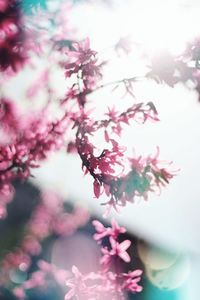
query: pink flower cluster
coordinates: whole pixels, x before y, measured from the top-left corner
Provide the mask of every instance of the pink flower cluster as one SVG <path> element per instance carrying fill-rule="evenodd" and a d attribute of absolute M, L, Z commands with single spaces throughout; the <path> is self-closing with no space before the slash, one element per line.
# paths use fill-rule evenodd
<path fill-rule="evenodd" d="M 200 101 L 200 70 L 199 72 L 200 66 L 200 46 L 199 37 L 198 37 L 188 43 L 185 50 L 178 56 L 174 56 L 166 50 L 150 58 L 150 70 L 145 76 L 154 80 L 158 83 L 163 83 L 168 85 L 171 87 L 175 87 L 176 84 L 181 83 L 185 85 L 185 87 L 191 89 L 191 85 L 187 83 L 192 82 L 193 84 L 193 89 L 198 93 L 198 98 Z"/>
<path fill-rule="evenodd" d="M 52 192 L 44 192 L 41 196 L 41 203 L 36 206 L 29 221 L 24 230 L 25 233 L 21 241 L 20 245 L 6 255 L 0 264 L 1 269 L 0 284 L 6 286 L 9 282 L 9 275 L 11 271 L 18 270 L 23 272 L 27 272 L 31 265 L 33 256 L 38 256 L 42 250 L 42 243 L 48 236 L 52 236 L 54 234 L 58 236 L 66 236 L 71 235 L 80 227 L 84 226 L 89 221 L 89 213 L 80 207 L 75 207 L 70 214 L 65 211 L 62 199 Z M 38 274 L 41 275 L 44 281 L 45 276 L 48 275 L 48 271 L 45 267 L 46 274 L 40 270 L 31 275 L 31 279 L 22 284 L 24 289 L 32 288 L 38 284 L 39 285 L 40 280 L 38 280 Z M 62 271 L 56 270 L 54 275 L 62 274 Z M 55 268 L 51 265 L 49 265 L 53 272 Z M 41 266 L 48 266 L 44 262 Z M 34 282 L 33 286 L 30 285 Z"/>
<path fill-rule="evenodd" d="M 75 74 L 77 79 L 77 83 L 73 85 L 72 89 L 68 96 L 72 96 L 74 99 L 76 96 L 80 106 L 84 106 L 86 101 L 85 96 L 93 90 L 95 89 L 97 83 L 102 76 L 101 71 L 102 64 L 98 64 L 97 51 L 91 50 L 90 46 L 90 42 L 88 38 L 80 42 L 72 43 L 73 50 L 69 50 L 66 52 L 68 61 L 64 66 L 66 70 L 65 74 L 66 78 L 68 78 Z M 70 93 L 73 91 L 73 94 Z"/>
<path fill-rule="evenodd" d="M 26 281 L 20 286 L 18 286 L 13 289 L 13 294 L 18 298 L 16 299 L 22 300 L 27 299 L 26 294 L 28 290 L 35 289 L 42 289 L 43 291 L 48 288 L 48 282 L 52 280 L 56 282 L 60 285 L 63 286 L 66 279 L 70 276 L 70 272 L 67 271 L 62 269 L 58 269 L 55 265 L 49 263 L 43 260 L 39 260 L 37 266 L 38 264 L 38 270 L 32 273 L 29 279 Z"/>
<path fill-rule="evenodd" d="M 146 106 L 142 103 L 134 105 L 123 113 L 119 114 L 113 110 L 110 110 L 108 114 L 108 119 L 94 122 L 88 118 L 81 119 L 81 121 L 75 125 L 79 128 L 76 135 L 76 145 L 78 153 L 82 161 L 82 165 L 85 170 L 85 173 L 90 173 L 94 180 L 93 186 L 96 198 L 99 198 L 104 191 L 110 199 L 107 203 L 109 206 L 108 211 L 112 206 L 117 210 L 118 206 L 125 206 L 127 202 L 133 202 L 135 197 L 142 197 L 147 200 L 148 196 L 148 193 L 159 189 L 166 184 L 173 178 L 174 174 L 167 169 L 158 158 L 159 154 L 159 149 L 154 157 L 149 156 L 146 158 L 141 157 L 128 159 L 129 171 L 125 171 L 125 167 L 127 160 L 124 154 L 125 148 L 119 145 L 117 141 L 110 137 L 114 133 L 120 136 L 122 129 L 122 123 L 128 124 L 132 120 L 138 121 L 143 123 L 148 120 L 158 121 L 157 112 L 152 102 L 148 102 Z M 91 143 L 89 138 L 102 128 L 103 128 L 105 142 L 111 144 L 111 148 L 109 151 L 107 148 L 102 151 L 100 155 L 95 155 L 96 147 Z M 119 166 L 122 170 L 119 172 Z"/>
<path fill-rule="evenodd" d="M 68 123 L 66 120 L 66 115 L 57 120 L 49 121 L 48 114 L 48 109 L 45 109 L 36 114 L 32 113 L 32 114 L 24 117 L 19 113 L 15 104 L 6 99 L 1 99 L 0 114 L 1 127 L 2 127 L 4 135 L 0 141 L 0 197 L 1 217 L 5 216 L 6 212 L 6 205 L 12 198 L 13 194 L 12 181 L 16 179 L 24 180 L 31 176 L 31 169 L 38 167 L 38 162 L 46 158 L 50 151 L 54 151 L 61 148 L 64 144 L 63 136 L 64 136 Z"/>
<path fill-rule="evenodd" d="M 101 250 L 103 255 L 100 261 L 100 271 L 97 273 L 90 273 L 85 275 L 80 272 L 77 267 L 73 266 L 72 270 L 73 276 L 66 283 L 69 288 L 68 292 L 65 296 L 65 300 L 73 299 L 74 296 L 78 299 L 93 300 L 91 299 L 104 300 L 112 299 L 115 300 L 121 300 L 126 299 L 125 296 L 128 291 L 134 293 L 142 291 L 142 287 L 138 284 L 141 279 L 142 270 L 129 271 L 128 273 L 121 272 L 120 261 L 129 262 L 131 259 L 127 251 L 131 243 L 128 239 L 120 243 L 118 241 L 118 236 L 125 232 L 125 228 L 121 227 L 113 220 L 112 223 L 112 227 L 106 227 L 98 221 L 94 220 L 93 223 L 97 232 L 94 236 L 94 239 L 101 243 L 103 239 L 107 237 L 110 245 L 109 248 L 101 245 Z"/>
<path fill-rule="evenodd" d="M 74 233 L 78 228 L 86 224 L 89 219 L 89 214 L 85 211 L 79 207 L 75 207 L 71 213 L 67 213 L 64 208 L 63 200 L 55 194 L 51 192 L 46 192 L 42 194 L 42 202 L 34 211 L 31 219 L 28 224 L 28 227 L 31 233 L 39 239 L 43 239 L 52 234 L 61 235 L 70 235 Z"/>
<path fill-rule="evenodd" d="M 10 66 L 15 71 L 19 69 L 24 62 L 26 57 L 25 50 L 23 45 L 24 41 L 24 34 L 22 22 L 21 17 L 21 13 L 19 4 L 19 0 L 1 0 L 0 3 L 0 70 L 5 70 Z"/>

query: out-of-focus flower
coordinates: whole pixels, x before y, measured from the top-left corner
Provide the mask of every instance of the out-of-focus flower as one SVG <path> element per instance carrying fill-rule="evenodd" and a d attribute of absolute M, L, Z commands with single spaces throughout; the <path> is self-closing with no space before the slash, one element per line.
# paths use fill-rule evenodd
<path fill-rule="evenodd" d="M 133 43 L 130 36 L 125 36 L 121 37 L 118 41 L 115 46 L 115 49 L 118 53 L 123 52 L 127 55 L 132 51 L 132 47 L 134 45 L 132 45 Z"/>
<path fill-rule="evenodd" d="M 25 34 L 23 28 L 22 20 L 19 2 L 18 0 L 3 1 L 1 0 L 0 5 L 0 70 L 3 71 L 10 67 L 16 72 L 23 64 L 26 58 L 26 50 L 24 44 Z"/>
<path fill-rule="evenodd" d="M 73 266 L 71 278 L 67 280 L 66 284 L 69 289 L 65 296 L 65 300 L 73 299 L 75 297 L 85 300 L 104 300 L 113 299 L 125 300 L 126 292 L 141 292 L 142 288 L 138 283 L 140 283 L 142 271 L 137 269 L 124 274 L 119 267 L 119 258 L 125 262 L 130 262 L 130 257 L 126 251 L 132 243 L 128 239 L 120 243 L 117 240 L 118 235 L 125 232 L 113 219 L 112 223 L 112 227 L 105 228 L 103 224 L 96 220 L 92 222 L 98 233 L 93 237 L 101 241 L 109 235 L 109 240 L 110 248 L 102 246 L 101 249 L 103 255 L 100 260 L 100 271 L 95 273 L 83 274 L 79 271 L 77 267 Z"/>

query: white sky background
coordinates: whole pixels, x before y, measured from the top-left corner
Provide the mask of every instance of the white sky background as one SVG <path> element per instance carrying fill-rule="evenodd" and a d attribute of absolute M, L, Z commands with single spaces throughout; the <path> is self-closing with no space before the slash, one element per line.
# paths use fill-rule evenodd
<path fill-rule="evenodd" d="M 200 225 L 200 185 L 199 180 L 200 160 L 199 156 L 200 150 L 200 105 L 197 101 L 197 94 L 178 84 L 174 89 L 167 86 L 158 85 L 152 81 L 144 83 L 138 83 L 135 87 L 135 91 L 138 101 L 153 101 L 157 108 L 161 122 L 138 127 L 133 125 L 124 132 L 123 141 L 130 149 L 134 148 L 137 154 L 145 154 L 154 153 L 158 144 L 161 151 L 161 158 L 174 161 L 174 169 L 180 169 L 180 171 L 167 188 L 163 189 L 161 196 L 150 195 L 149 202 L 139 201 L 122 209 L 120 215 L 114 215 L 122 224 L 126 225 L 129 230 L 150 241 L 170 249 L 188 251 L 200 254 L 200 235 L 199 231 Z M 145 0 L 131 1 L 119 1 L 113 1 L 114 5 L 112 9 L 105 5 L 100 5 L 101 1 L 91 1 L 94 5 L 78 6 L 74 12 L 72 21 L 81 31 L 77 33 L 81 39 L 90 36 L 92 48 L 99 51 L 106 57 L 111 54 L 110 47 L 118 41 L 121 36 L 130 35 L 134 41 L 144 44 L 144 46 L 151 54 L 158 53 L 160 49 L 165 48 L 176 54 L 183 49 L 185 42 L 189 39 L 200 33 L 199 20 L 200 5 L 199 1 L 149 1 Z M 89 176 L 83 177 L 80 160 L 74 156 L 62 153 L 52 155 L 50 159 L 39 169 L 35 171 L 36 178 L 33 182 L 47 188 L 55 189 L 62 195 L 89 207 L 96 214 L 102 215 L 103 210 L 99 203 L 105 202 L 108 198 L 94 199 L 92 180 Z M 135 60 L 134 55 L 129 59 L 125 57 L 120 61 L 116 58 L 107 70 L 104 81 L 108 82 L 128 76 L 140 75 L 143 71 L 140 67 L 140 61 Z M 102 107 L 110 103 L 118 103 L 119 107 L 123 108 L 125 99 L 120 98 L 117 93 L 111 94 L 111 88 L 100 91 L 93 96 L 97 104 L 96 109 L 97 116 Z M 8 94 L 20 96 L 23 100 L 24 93 L 21 87 L 25 86 L 27 74 L 22 74 L 18 80 L 20 84 L 12 83 L 14 88 L 8 88 Z M 54 81 L 60 90 L 63 85 L 59 77 Z M 190 293 L 188 299 L 195 299 Z"/>

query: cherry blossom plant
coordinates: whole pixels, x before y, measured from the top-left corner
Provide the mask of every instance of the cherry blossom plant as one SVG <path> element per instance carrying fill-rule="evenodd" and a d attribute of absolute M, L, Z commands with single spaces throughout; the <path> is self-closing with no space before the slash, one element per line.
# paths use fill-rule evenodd
<path fill-rule="evenodd" d="M 78 156 L 82 165 L 83 172 L 92 178 L 94 194 L 95 198 L 101 198 L 102 194 L 107 195 L 106 208 L 106 216 L 114 209 L 118 212 L 120 208 L 140 197 L 147 200 L 150 193 L 159 193 L 171 180 L 176 173 L 171 170 L 171 162 L 167 163 L 160 160 L 160 150 L 158 146 L 155 154 L 134 156 L 127 155 L 126 148 L 122 143 L 121 137 L 126 126 L 132 126 L 136 123 L 142 126 L 149 122 L 159 123 L 157 108 L 151 100 L 144 102 L 135 98 L 134 91 L 134 84 L 143 79 L 154 80 L 159 84 L 166 84 L 172 87 L 179 83 L 192 87 L 187 83 L 192 81 L 193 87 L 199 94 L 200 81 L 199 70 L 200 48 L 198 39 L 188 44 L 184 52 L 178 56 L 173 56 L 167 52 L 155 57 L 148 57 L 147 53 L 142 53 L 148 60 L 148 70 L 143 77 L 134 76 L 104 83 L 104 68 L 108 62 L 101 58 L 101 54 L 91 48 L 89 37 L 79 40 L 76 36 L 76 31 L 70 27 L 70 12 L 73 6 L 70 1 L 61 1 L 60 6 L 51 11 L 34 8 L 28 17 L 23 14 L 20 0 L 0 0 L 0 81 L 2 86 L 16 77 L 27 68 L 36 69 L 38 65 L 34 62 L 39 58 L 45 58 L 64 76 L 66 84 L 63 96 L 58 98 L 50 80 L 52 71 L 50 67 L 43 69 L 35 81 L 31 81 L 26 93 L 26 102 L 37 102 L 38 92 L 43 91 L 47 92 L 45 104 L 30 112 L 23 109 L 20 100 L 15 101 L 1 90 L 0 99 L 0 216 L 3 220 L 7 215 L 6 207 L 12 200 L 15 192 L 13 183 L 17 180 L 25 181 L 32 177 L 34 168 L 39 168 L 42 161 L 47 160 L 52 152 L 63 150 Z M 25 299 L 27 290 L 47 285 L 49 275 L 67 290 L 64 299 L 126 299 L 126 292 L 138 293 L 143 290 L 139 283 L 143 271 L 138 269 L 125 272 L 121 267 L 121 262 L 130 263 L 128 251 L 131 244 L 130 240 L 119 241 L 119 237 L 125 233 L 125 229 L 112 220 L 111 227 L 106 227 L 96 219 L 93 223 L 96 230 L 94 239 L 101 247 L 101 255 L 98 271 L 82 274 L 77 265 L 72 267 L 72 271 L 59 269 L 55 266 L 43 260 L 38 261 L 38 270 L 31 272 L 29 278 L 20 285 L 13 287 L 13 294 L 20 299 Z M 32 262 L 32 257 L 41 254 L 44 239 L 52 234 L 63 235 L 73 234 L 77 228 L 84 225 L 88 220 L 88 214 L 80 208 L 66 214 L 62 200 L 56 195 L 42 193 L 41 202 L 34 210 L 27 225 L 24 236 L 19 246 L 1 260 L 0 286 L 9 286 L 9 272 L 14 269 L 29 270 Z M 122 111 L 108 104 L 102 118 L 97 120 L 93 112 L 95 107 L 90 99 L 96 92 L 110 86 L 116 91 L 118 87 L 122 87 L 132 103 Z M 123 51 L 127 56 L 132 50 L 128 37 L 122 37 L 113 48 L 117 55 Z M 103 147 L 94 142 L 97 135 L 102 135 Z"/>
<path fill-rule="evenodd" d="M 130 262 L 130 257 L 126 250 L 131 246 L 131 240 L 125 240 L 120 243 L 117 241 L 119 234 L 126 232 L 125 228 L 121 227 L 112 219 L 112 227 L 105 228 L 103 224 L 96 220 L 92 222 L 97 232 L 94 236 L 94 239 L 100 243 L 106 236 L 109 240 L 109 247 L 101 246 L 102 256 L 100 262 L 101 267 L 99 273 L 91 273 L 84 276 L 74 265 L 72 269 L 73 276 L 66 283 L 70 290 L 65 296 L 65 300 L 71 299 L 75 296 L 79 299 L 126 299 L 124 293 L 128 291 L 134 293 L 142 291 L 142 287 L 138 283 L 141 278 L 142 271 L 138 270 L 130 271 L 127 273 L 122 272 L 119 267 L 119 260 L 122 260 L 127 263 Z"/>

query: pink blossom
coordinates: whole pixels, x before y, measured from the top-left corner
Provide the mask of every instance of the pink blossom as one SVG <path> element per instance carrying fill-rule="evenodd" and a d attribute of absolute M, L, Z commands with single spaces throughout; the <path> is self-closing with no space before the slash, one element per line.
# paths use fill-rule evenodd
<path fill-rule="evenodd" d="M 105 237 L 109 236 L 110 249 L 107 247 L 102 246 L 101 250 L 103 255 L 100 260 L 101 270 L 95 273 L 91 273 L 84 275 L 79 271 L 77 267 L 73 266 L 72 271 L 72 276 L 66 283 L 69 289 L 65 296 L 65 300 L 73 299 L 75 297 L 86 300 L 101 300 L 116 299 L 125 300 L 125 291 L 134 292 L 140 292 L 143 288 L 138 284 L 141 279 L 142 270 L 129 271 L 128 273 L 122 273 L 119 267 L 115 268 L 116 259 L 120 258 L 122 260 L 126 262 L 130 262 L 130 257 L 126 251 L 129 247 L 131 243 L 128 239 L 120 243 L 117 240 L 119 233 L 124 233 L 125 231 L 117 225 L 116 221 L 112 220 L 112 228 L 108 227 L 109 228 L 104 227 L 103 224 L 96 220 L 92 222 L 97 231 L 97 235 L 93 237 L 97 240 L 105 238 Z"/>
<path fill-rule="evenodd" d="M 80 99 L 86 94 L 90 92 L 95 86 L 96 82 L 101 76 L 101 70 L 102 64 L 98 64 L 96 54 L 98 53 L 95 51 L 90 49 L 90 43 L 89 38 L 87 38 L 80 42 L 73 43 L 73 50 L 68 50 L 66 54 L 67 54 L 69 62 L 68 61 L 65 65 L 66 72 L 65 73 L 66 77 L 71 77 L 72 74 L 76 74 L 79 84 L 78 83 L 79 94 L 77 98 L 80 104 L 85 104 L 85 99 Z"/>
<path fill-rule="evenodd" d="M 130 246 L 131 245 L 131 241 L 130 240 L 126 240 L 121 243 L 118 243 L 114 238 L 110 237 L 111 251 L 109 252 L 111 256 L 118 256 L 123 260 L 126 262 L 130 262 L 130 257 L 126 251 Z"/>
<path fill-rule="evenodd" d="M 29 235 L 25 236 L 25 237 L 22 242 L 22 249 L 31 255 L 38 255 L 41 251 L 41 246 L 37 239 L 34 236 Z"/>
<path fill-rule="evenodd" d="M 44 287 L 46 283 L 45 278 L 45 272 L 40 270 L 37 271 L 33 273 L 32 274 L 30 279 L 23 283 L 24 289 L 32 289 L 36 287 Z"/>
<path fill-rule="evenodd" d="M 163 82 L 167 84 L 171 87 L 173 87 L 178 81 L 178 79 L 176 75 L 175 74 L 176 66 L 176 62 L 174 57 L 167 51 L 163 51 L 163 53 L 158 54 L 160 55 L 156 55 L 152 58 L 152 62 L 151 69 L 149 73 L 147 73 L 147 76 L 152 78 L 156 80 L 159 84 L 160 81 L 161 83 Z"/>
<path fill-rule="evenodd" d="M 138 285 L 138 282 L 141 280 L 142 270 L 136 270 L 126 273 L 122 274 L 124 280 L 123 284 L 123 288 L 131 292 L 141 292 L 143 288 L 141 287 L 143 286 Z"/>
<path fill-rule="evenodd" d="M 112 226 L 113 227 L 109 227 L 105 228 L 103 224 L 96 220 L 95 220 L 92 222 L 94 226 L 97 233 L 94 234 L 94 239 L 98 241 L 107 236 L 113 237 L 115 240 L 118 236 L 118 235 L 126 232 L 126 229 L 124 227 L 120 227 L 114 219 L 113 218 L 111 222 Z"/>
<path fill-rule="evenodd" d="M 97 199 L 98 197 L 99 199 L 100 193 L 100 185 L 97 181 L 96 179 L 93 184 L 94 189 L 94 193 Z"/>
<path fill-rule="evenodd" d="M 10 0 L 9 2 L 5 0 L 4 2 L 1 0 L 0 5 L 1 18 L 0 23 L 0 70 L 5 70 L 9 67 L 16 71 L 23 65 L 26 58 L 26 51 L 23 43 L 24 41 L 24 33 L 22 29 L 22 20 L 21 15 L 20 8 L 16 0 Z"/>
<path fill-rule="evenodd" d="M 5 12 L 8 7 L 10 1 L 11 3 L 11 0 L 0 0 L 0 12 Z"/>
<path fill-rule="evenodd" d="M 70 58 L 75 63 L 78 65 L 80 64 L 81 65 L 87 64 L 91 59 L 92 58 L 96 55 L 96 52 L 90 49 L 90 42 L 89 38 L 86 38 L 86 39 L 80 42 L 73 43 L 73 45 L 74 51 L 68 51 L 67 54 Z"/>
<path fill-rule="evenodd" d="M 71 288 L 70 289 L 69 291 L 65 296 L 65 300 L 71 299 L 73 296 L 78 295 L 82 295 L 80 294 L 86 287 L 86 286 L 84 282 L 84 278 L 82 274 L 80 272 L 77 267 L 73 266 L 72 268 L 72 272 L 74 276 L 74 278 L 73 279 L 69 279 L 66 283 L 67 286 Z"/>
<path fill-rule="evenodd" d="M 31 176 L 31 169 L 39 166 L 38 162 L 44 159 L 46 159 L 49 152 L 59 149 L 63 146 L 64 135 L 68 124 L 66 114 L 58 120 L 50 121 L 47 116 L 48 114 L 47 109 L 37 114 L 33 114 L 30 116 L 22 117 L 11 101 L 5 99 L 1 99 L 1 104 L 0 119 L 2 119 L 2 123 L 5 133 L 9 134 L 9 140 L 4 145 L 4 140 L 0 145 L 0 193 L 5 195 L 5 188 L 10 185 L 12 180 L 19 179 L 24 180 Z"/>
<path fill-rule="evenodd" d="M 16 299 L 24 300 L 26 297 L 26 295 L 23 288 L 21 287 L 17 287 L 13 289 L 13 294 L 18 298 Z"/>
<path fill-rule="evenodd" d="M 117 43 L 116 42 L 115 49 L 118 53 L 123 52 L 127 55 L 131 52 L 132 48 L 132 44 L 131 37 L 129 36 L 123 36 L 125 37 L 121 37 Z"/>

